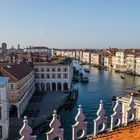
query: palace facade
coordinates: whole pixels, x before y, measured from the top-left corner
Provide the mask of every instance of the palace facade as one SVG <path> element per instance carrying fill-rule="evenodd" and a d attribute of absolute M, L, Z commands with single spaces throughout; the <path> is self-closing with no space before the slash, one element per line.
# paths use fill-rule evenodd
<path fill-rule="evenodd" d="M 46 62 L 34 62 L 35 75 L 35 79 L 36 87 L 37 87 L 41 90 L 46 91 L 63 91 L 70 90 L 72 82 L 73 70 L 72 59 L 68 58 L 64 59 L 60 58 L 56 58 Z"/>
<path fill-rule="evenodd" d="M 0 139 L 1 139 L 3 140 L 8 138 L 9 120 L 9 111 L 8 96 L 8 78 L 4 77 L 0 77 Z"/>
<path fill-rule="evenodd" d="M 1 72 L 2 76 L 8 77 L 9 78 L 8 87 L 8 95 L 10 107 L 11 116 L 9 117 L 16 117 L 20 118 L 20 117 L 24 111 L 27 105 L 35 90 L 34 75 L 34 71 L 33 66 L 32 68 L 29 64 L 23 63 L 14 63 L 12 64 L 8 64 L 1 67 Z"/>

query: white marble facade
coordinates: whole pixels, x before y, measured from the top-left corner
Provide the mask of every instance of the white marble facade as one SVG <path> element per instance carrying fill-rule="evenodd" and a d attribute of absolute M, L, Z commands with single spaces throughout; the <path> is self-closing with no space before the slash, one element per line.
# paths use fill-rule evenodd
<path fill-rule="evenodd" d="M 9 121 L 9 111 L 8 106 L 9 108 L 8 101 L 8 78 L 4 77 L 0 77 L 0 139 L 1 139 L 3 140 L 8 138 Z"/>
<path fill-rule="evenodd" d="M 73 71 L 73 67 L 72 63 L 70 64 L 50 64 L 42 62 L 37 62 L 35 63 L 34 64 L 35 74 L 35 78 L 36 88 L 37 86 L 40 90 L 49 91 L 65 91 L 70 90 L 72 82 Z"/>

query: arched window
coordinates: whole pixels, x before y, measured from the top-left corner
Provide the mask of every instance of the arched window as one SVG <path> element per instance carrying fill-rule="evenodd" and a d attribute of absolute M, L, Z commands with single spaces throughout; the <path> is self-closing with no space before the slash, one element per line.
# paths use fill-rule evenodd
<path fill-rule="evenodd" d="M 63 89 L 66 90 L 68 90 L 68 84 L 66 83 L 63 84 Z"/>
<path fill-rule="evenodd" d="M 15 105 L 11 105 L 9 109 L 9 116 L 12 117 L 16 117 L 17 118 L 18 117 L 17 112 L 17 107 Z"/>
<path fill-rule="evenodd" d="M 57 83 L 57 90 L 59 91 L 63 90 L 62 89 L 61 83 Z"/>
<path fill-rule="evenodd" d="M 45 91 L 45 84 L 43 83 L 41 83 L 41 90 L 44 91 Z"/>
<path fill-rule="evenodd" d="M 39 83 L 36 83 L 35 85 L 36 89 L 39 89 Z"/>
<path fill-rule="evenodd" d="M 52 91 L 56 91 L 56 83 L 52 83 Z"/>
<path fill-rule="evenodd" d="M 47 83 L 46 86 L 46 90 L 49 91 L 50 91 L 50 83 Z"/>

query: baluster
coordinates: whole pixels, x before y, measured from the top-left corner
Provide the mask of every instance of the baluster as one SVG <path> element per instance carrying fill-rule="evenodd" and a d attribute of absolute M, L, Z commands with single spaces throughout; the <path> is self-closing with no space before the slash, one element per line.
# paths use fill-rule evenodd
<path fill-rule="evenodd" d="M 111 115 L 111 125 L 110 130 L 113 130 L 113 128 L 117 127 L 122 124 L 122 108 L 120 103 L 117 97 L 116 103 L 113 109 L 114 113 Z M 116 125 L 116 123 L 117 123 L 117 124 Z"/>
<path fill-rule="evenodd" d="M 75 118 L 76 123 L 72 126 L 72 140 L 78 140 L 79 139 L 86 138 L 87 134 L 87 122 L 84 122 L 85 118 L 85 114 L 84 116 L 81 105 L 79 105 L 78 112 Z M 82 132 L 81 136 L 77 137 L 77 136 L 78 131 L 82 130 Z"/>
<path fill-rule="evenodd" d="M 61 126 L 60 119 L 59 121 L 58 117 L 56 113 L 56 111 L 55 109 L 52 120 L 49 125 L 51 129 L 50 131 L 46 133 L 47 137 L 47 140 L 53 140 L 53 139 L 58 137 L 60 139 L 58 140 L 63 140 L 64 138 L 64 130 L 62 128 L 58 128 Z"/>
<path fill-rule="evenodd" d="M 125 125 L 129 124 L 128 123 L 136 120 L 136 109 L 134 108 L 135 104 L 134 99 L 132 93 L 130 99 L 128 106 L 127 113 L 126 111 L 126 116 Z"/>
<path fill-rule="evenodd" d="M 97 112 L 97 117 L 94 121 L 94 136 L 95 136 L 99 133 L 105 131 L 107 127 L 107 118 L 105 116 L 105 112 L 102 101 L 101 99 L 99 106 L 99 108 Z M 102 126 L 101 127 L 101 128 L 98 127 Z"/>
<path fill-rule="evenodd" d="M 23 125 L 20 131 L 21 132 L 19 132 L 22 137 L 21 136 L 20 140 L 36 140 L 36 136 L 31 136 L 32 132 L 32 128 L 28 125 L 28 121 L 26 116 L 25 116 L 23 121 Z"/>

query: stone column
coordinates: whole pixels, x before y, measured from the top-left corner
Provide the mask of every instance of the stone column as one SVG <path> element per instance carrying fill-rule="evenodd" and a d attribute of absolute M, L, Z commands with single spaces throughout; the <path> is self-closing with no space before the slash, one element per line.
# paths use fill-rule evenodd
<path fill-rule="evenodd" d="M 19 119 L 21 114 L 20 113 L 20 109 L 19 105 L 15 107 L 17 107 L 17 116 Z"/>
<path fill-rule="evenodd" d="M 52 83 L 50 83 L 50 91 L 52 91 Z"/>

